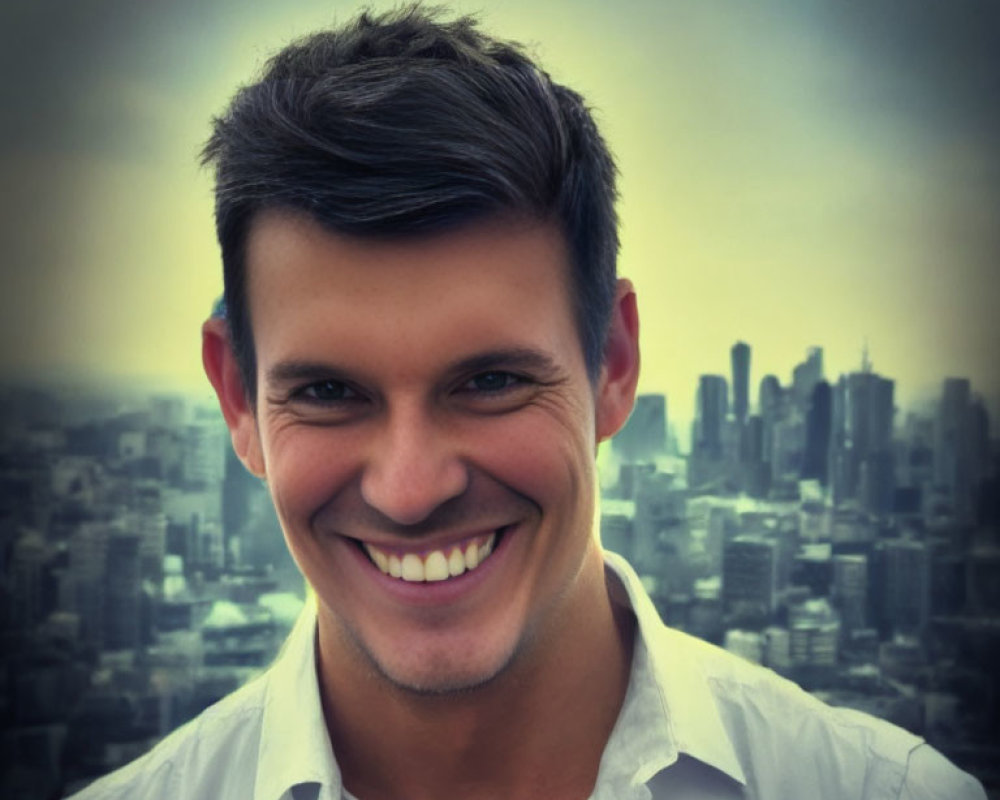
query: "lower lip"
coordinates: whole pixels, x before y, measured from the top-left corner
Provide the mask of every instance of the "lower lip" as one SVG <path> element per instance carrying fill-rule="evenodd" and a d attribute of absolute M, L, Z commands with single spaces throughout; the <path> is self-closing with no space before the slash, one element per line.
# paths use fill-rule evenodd
<path fill-rule="evenodd" d="M 517 525 L 506 526 L 489 557 L 479 566 L 460 575 L 441 581 L 410 582 L 384 574 L 355 543 L 348 543 L 361 568 L 381 590 L 401 603 L 413 606 L 443 606 L 456 603 L 474 592 L 499 568 L 508 548 L 509 542 L 517 531 Z"/>

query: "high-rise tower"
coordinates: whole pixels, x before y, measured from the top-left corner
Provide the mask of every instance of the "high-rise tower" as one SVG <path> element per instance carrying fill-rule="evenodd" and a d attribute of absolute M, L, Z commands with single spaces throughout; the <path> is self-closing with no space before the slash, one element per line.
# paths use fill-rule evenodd
<path fill-rule="evenodd" d="M 815 479 L 825 486 L 828 480 L 829 449 L 832 419 L 832 389 L 826 381 L 821 381 L 813 388 L 806 416 L 805 443 L 801 476 L 805 479 Z"/>
<path fill-rule="evenodd" d="M 972 487 L 971 408 L 971 387 L 968 379 L 950 378 L 943 382 L 935 429 L 934 476 L 936 485 L 942 488 L 950 501 L 955 515 L 961 519 L 968 519 L 972 512 Z"/>
<path fill-rule="evenodd" d="M 835 500 L 856 499 L 869 511 L 884 513 L 891 509 L 894 486 L 892 443 L 894 408 L 894 382 L 880 376 L 872 371 L 866 354 L 862 370 L 840 378 L 833 396 L 833 476 Z"/>
<path fill-rule="evenodd" d="M 666 397 L 662 394 L 645 394 L 637 397 L 632 413 L 624 427 L 612 440 L 612 447 L 627 462 L 652 461 L 655 456 L 666 453 L 667 438 L 666 434 L 667 422 Z"/>
<path fill-rule="evenodd" d="M 702 375 L 699 379 L 693 449 L 713 459 L 723 458 L 724 433 L 725 425 L 728 410 L 728 389 L 725 377 L 717 375 Z"/>
<path fill-rule="evenodd" d="M 731 357 L 733 396 L 733 405 L 734 415 L 739 427 L 742 427 L 746 420 L 749 408 L 749 391 L 751 348 L 745 343 L 741 341 L 733 345 L 731 349 Z"/>

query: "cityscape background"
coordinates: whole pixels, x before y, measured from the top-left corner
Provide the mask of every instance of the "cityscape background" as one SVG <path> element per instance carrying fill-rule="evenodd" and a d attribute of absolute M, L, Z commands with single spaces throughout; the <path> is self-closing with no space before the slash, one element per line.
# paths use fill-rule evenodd
<path fill-rule="evenodd" d="M 632 561 L 665 621 L 788 677 L 828 702 L 868 711 L 916 732 L 985 782 L 992 798 L 1000 796 L 1000 448 L 982 399 L 967 378 L 945 378 L 931 414 L 897 408 L 894 379 L 876 372 L 865 353 L 856 370 L 834 377 L 825 371 L 822 348 L 812 346 L 786 379 L 769 373 L 756 379 L 751 345 L 738 341 L 730 349 L 730 371 L 698 377 L 688 448 L 681 449 L 664 394 L 643 394 L 626 426 L 600 453 L 602 543 Z M 99 389 L 7 385 L 0 393 L 0 712 L 0 795 L 9 800 L 53 799 L 136 757 L 177 726 L 267 667 L 303 604 L 305 585 L 289 557 L 265 487 L 236 460 L 217 408 L 179 394 L 125 396 Z"/>
<path fill-rule="evenodd" d="M 997 658 L 997 420 L 1000 415 L 1000 316 L 996 312 L 1000 250 L 1000 7 L 991 0 L 880 0 L 870 3 L 710 0 L 509 0 L 491 5 L 459 0 L 451 8 L 481 14 L 488 30 L 526 43 L 551 73 L 587 96 L 621 168 L 622 272 L 636 283 L 642 321 L 642 393 L 633 420 L 614 446 L 601 448 L 604 542 L 638 564 L 665 619 L 788 675 L 834 702 L 861 706 L 919 731 L 996 790 Z M 129 758 L 265 664 L 301 602 L 304 586 L 286 555 L 264 488 L 236 468 L 200 369 L 198 330 L 222 287 L 212 220 L 211 176 L 196 166 L 211 118 L 275 49 L 296 36 L 355 14 L 360 4 L 343 0 L 188 0 L 143 4 L 114 0 L 10 0 L 0 13 L 0 153 L 0 561 L 2 797 L 49 797 Z"/>

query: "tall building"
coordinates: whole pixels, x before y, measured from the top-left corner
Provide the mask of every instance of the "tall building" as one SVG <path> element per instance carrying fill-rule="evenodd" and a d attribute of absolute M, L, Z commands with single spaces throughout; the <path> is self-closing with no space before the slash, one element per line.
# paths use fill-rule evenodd
<path fill-rule="evenodd" d="M 741 427 L 747 418 L 749 407 L 749 391 L 751 348 L 745 343 L 741 341 L 733 345 L 731 349 L 731 359 L 733 394 L 733 411 L 737 424 Z"/>
<path fill-rule="evenodd" d="M 634 534 L 633 530 L 634 502 L 630 500 L 603 499 L 601 505 L 600 537 L 602 546 L 607 550 L 617 553 L 634 563 Z"/>
<path fill-rule="evenodd" d="M 24 631 L 31 631 L 42 621 L 46 608 L 44 569 L 48 554 L 45 539 L 40 533 L 32 530 L 24 530 L 13 546 L 9 565 L 10 595 L 11 606 L 8 612 L 15 628 Z"/>
<path fill-rule="evenodd" d="M 808 402 L 816 385 L 824 379 L 823 368 L 823 352 L 821 347 L 812 347 L 808 350 L 806 360 L 793 368 L 792 393 L 796 403 L 800 408 L 804 408 Z"/>
<path fill-rule="evenodd" d="M 200 420 L 196 423 L 188 425 L 183 429 L 183 453 L 181 466 L 182 480 L 185 486 L 197 488 L 204 488 L 216 491 L 224 477 L 226 452 L 229 447 L 228 437 L 225 427 L 220 419 Z"/>
<path fill-rule="evenodd" d="M 797 495 L 797 484 L 801 477 L 806 440 L 805 420 L 798 408 L 775 421 L 771 429 L 771 448 L 770 461 L 773 481 L 772 491 L 780 487 L 785 494 Z"/>
<path fill-rule="evenodd" d="M 102 646 L 104 635 L 103 609 L 106 584 L 106 558 L 108 535 L 107 525 L 99 522 L 84 522 L 73 532 L 68 541 L 69 562 L 68 577 L 70 584 L 66 593 L 69 606 L 63 610 L 77 615 L 81 623 L 81 637 L 87 643 L 97 647 Z"/>
<path fill-rule="evenodd" d="M 989 415 L 985 403 L 981 397 L 974 397 L 970 409 L 970 449 L 972 482 L 974 491 L 979 487 L 983 481 L 989 478 L 992 471 L 992 461 Z"/>
<path fill-rule="evenodd" d="M 834 604 L 839 611 L 843 627 L 847 632 L 867 627 L 868 589 L 868 558 L 863 554 L 838 554 L 833 557 L 833 581 L 832 592 Z"/>
<path fill-rule="evenodd" d="M 801 478 L 817 480 L 824 486 L 828 484 L 829 454 L 832 420 L 832 389 L 826 381 L 822 380 L 813 387 L 806 417 L 805 432 L 805 447 L 802 464 Z"/>
<path fill-rule="evenodd" d="M 929 618 L 930 600 L 930 568 L 927 548 L 924 542 L 902 539 L 883 542 L 879 554 L 882 560 L 879 578 L 874 583 L 881 595 L 881 621 L 884 630 L 895 633 L 920 635 L 925 628 Z"/>
<path fill-rule="evenodd" d="M 665 473 L 654 472 L 640 474 L 635 490 L 634 544 L 631 555 L 641 573 L 659 575 L 673 591 L 687 591 L 690 581 L 686 556 L 688 531 L 686 523 L 685 502 L 686 492 L 675 487 L 673 476 Z"/>
<path fill-rule="evenodd" d="M 758 393 L 758 409 L 763 425 L 762 437 L 763 445 L 763 459 L 768 465 L 772 463 L 773 435 L 774 428 L 782 415 L 784 392 L 777 377 L 769 374 L 761 380 Z"/>
<path fill-rule="evenodd" d="M 142 577 L 158 585 L 162 580 L 163 561 L 166 554 L 167 520 L 163 510 L 161 486 L 158 481 L 142 481 L 135 486 L 130 510 L 125 514 L 125 521 L 129 530 L 138 534 L 140 541 L 140 568 Z"/>
<path fill-rule="evenodd" d="M 244 467 L 232 447 L 225 447 L 224 477 L 221 489 L 221 506 L 222 524 L 226 545 L 227 566 L 233 567 L 239 565 L 235 556 L 243 546 L 243 535 L 249 520 L 254 493 L 260 489 L 260 481 Z M 248 557 L 249 553 L 240 553 L 243 559 Z M 232 542 L 240 542 L 241 546 L 234 546 Z"/>
<path fill-rule="evenodd" d="M 699 381 L 696 402 L 695 436 L 691 447 L 711 457 L 721 458 L 723 454 L 724 434 L 725 424 L 728 413 L 728 387 L 725 377 L 717 375 L 701 375 Z"/>
<path fill-rule="evenodd" d="M 724 544 L 723 553 L 722 591 L 725 610 L 730 613 L 768 616 L 774 609 L 777 602 L 779 566 L 778 546 L 775 541 L 752 535 L 741 535 Z"/>
<path fill-rule="evenodd" d="M 104 647 L 109 650 L 135 649 L 140 643 L 142 611 L 141 606 L 140 539 L 137 534 L 114 531 L 107 541 L 104 622 Z"/>
<path fill-rule="evenodd" d="M 1000 615 L 1000 549 L 991 543 L 974 547 L 968 558 L 968 589 L 969 607 L 972 612 L 983 617 L 997 619 Z"/>
<path fill-rule="evenodd" d="M 766 497 L 770 487 L 771 471 L 770 464 L 764 459 L 764 421 L 760 415 L 755 414 L 748 417 L 740 432 L 740 489 L 752 497 L 762 498 Z"/>
<path fill-rule="evenodd" d="M 727 424 L 728 406 L 728 387 L 725 377 L 717 375 L 701 375 L 696 396 L 696 416 L 692 428 L 691 457 L 688 463 L 688 481 L 691 486 L 712 491 L 728 491 L 737 467 L 735 463 L 730 465 L 727 460 L 731 449 L 734 463 L 737 447 L 732 441 L 731 426 Z"/>
<path fill-rule="evenodd" d="M 835 503 L 854 498 L 870 512 L 885 513 L 891 510 L 894 485 L 892 440 L 894 409 L 894 382 L 869 371 L 861 371 L 840 377 L 833 399 L 833 478 Z"/>
<path fill-rule="evenodd" d="M 612 448 L 627 462 L 653 461 L 657 455 L 665 455 L 667 448 L 667 420 L 666 397 L 662 394 L 644 394 L 637 397 L 632 413 L 624 427 L 612 440 Z"/>
<path fill-rule="evenodd" d="M 973 510 L 974 475 L 973 458 L 973 406 L 969 379 L 949 378 L 943 382 L 935 429 L 934 470 L 935 484 L 944 491 L 957 518 L 963 521 L 970 520 Z"/>
<path fill-rule="evenodd" d="M 901 437 L 896 444 L 896 491 L 897 501 L 895 510 L 917 514 L 923 509 L 925 497 L 929 494 L 934 484 L 934 421 L 931 417 L 909 412 L 906 417 Z"/>

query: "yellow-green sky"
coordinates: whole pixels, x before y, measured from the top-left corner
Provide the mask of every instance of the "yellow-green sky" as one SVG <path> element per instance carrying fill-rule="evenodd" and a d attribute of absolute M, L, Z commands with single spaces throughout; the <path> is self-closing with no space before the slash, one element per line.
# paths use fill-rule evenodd
<path fill-rule="evenodd" d="M 857 367 L 866 338 L 876 370 L 897 380 L 897 402 L 904 408 L 933 393 L 944 376 L 967 376 L 998 412 L 1000 373 L 997 277 L 1000 272 L 1000 56 L 995 52 L 1000 16 L 992 0 L 835 2 L 708 0 L 508 0 L 491 4 L 461 1 L 453 8 L 482 12 L 488 30 L 529 44 L 555 78 L 581 91 L 593 106 L 621 167 L 622 273 L 633 278 L 639 292 L 644 354 L 643 391 L 666 391 L 672 419 L 690 417 L 698 373 L 728 373 L 729 346 L 739 338 L 753 345 L 752 398 L 762 375 L 774 372 L 783 382 L 811 344 L 825 348 L 828 379 Z M 0 372 L 119 378 L 134 376 L 139 383 L 202 388 L 198 328 L 222 284 L 213 228 L 210 176 L 197 167 L 197 151 L 233 89 L 289 38 L 353 13 L 360 5 L 347 2 L 243 2 L 216 0 L 134 3 L 123 0 L 8 1 L 0 12 L 0 66 L 5 77 L 0 106 L 0 265 Z"/>

